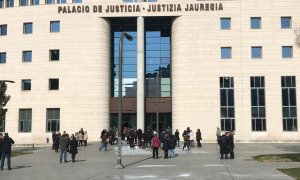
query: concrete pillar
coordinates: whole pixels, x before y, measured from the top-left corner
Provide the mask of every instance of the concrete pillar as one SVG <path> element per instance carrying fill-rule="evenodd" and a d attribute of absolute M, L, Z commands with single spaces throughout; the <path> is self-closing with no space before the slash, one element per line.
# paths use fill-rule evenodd
<path fill-rule="evenodd" d="M 145 88 L 144 81 L 145 79 L 144 74 L 145 74 L 144 70 L 145 64 L 144 55 L 145 51 L 144 46 L 144 18 L 140 16 L 140 17 L 137 18 L 137 129 L 142 129 L 144 132 L 145 126 L 144 120 L 145 118 Z"/>

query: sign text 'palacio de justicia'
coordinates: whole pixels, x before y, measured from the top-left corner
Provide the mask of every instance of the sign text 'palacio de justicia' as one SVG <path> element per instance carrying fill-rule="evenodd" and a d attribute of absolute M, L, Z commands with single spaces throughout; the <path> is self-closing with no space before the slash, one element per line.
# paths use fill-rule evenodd
<path fill-rule="evenodd" d="M 149 13 L 153 13 L 158 12 L 156 13 L 171 12 L 182 12 L 205 11 L 223 11 L 223 4 L 221 3 L 195 3 L 179 4 L 173 3 L 167 4 L 169 3 L 163 4 L 153 4 L 151 3 L 143 5 L 139 4 L 134 4 L 130 3 L 132 4 L 110 5 L 74 5 L 58 6 L 58 13 L 61 14 L 85 13 L 100 13 L 104 14 L 127 13 L 138 13 L 142 12 Z"/>

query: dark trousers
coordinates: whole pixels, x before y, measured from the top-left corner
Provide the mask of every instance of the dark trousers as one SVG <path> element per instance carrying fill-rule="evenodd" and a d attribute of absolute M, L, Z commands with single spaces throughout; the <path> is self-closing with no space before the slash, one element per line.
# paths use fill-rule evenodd
<path fill-rule="evenodd" d="M 180 147 L 180 143 L 179 145 L 180 140 L 178 139 L 176 139 L 177 145 L 179 147 Z"/>
<path fill-rule="evenodd" d="M 60 145 L 56 144 L 54 146 L 55 152 L 58 152 L 59 146 Z"/>
<path fill-rule="evenodd" d="M 197 147 L 202 147 L 202 146 L 199 138 L 197 141 Z"/>
<path fill-rule="evenodd" d="M 83 140 L 79 140 L 79 146 L 82 146 L 83 144 Z"/>
<path fill-rule="evenodd" d="M 190 142 L 185 142 L 182 150 L 184 150 L 186 146 L 188 149 L 189 150 L 190 150 L 189 143 Z"/>
<path fill-rule="evenodd" d="M 1 157 L 1 168 L 3 169 L 5 158 L 7 158 L 7 167 L 10 168 L 11 168 L 10 162 L 11 163 L 10 159 L 11 155 L 11 152 L 2 152 Z"/>
<path fill-rule="evenodd" d="M 158 147 L 153 147 L 153 158 L 156 158 L 154 157 L 158 158 Z"/>
<path fill-rule="evenodd" d="M 84 146 L 87 146 L 87 140 L 84 140 Z"/>
<path fill-rule="evenodd" d="M 233 147 L 229 147 L 228 149 L 230 156 L 231 159 L 234 159 L 234 148 Z"/>
<path fill-rule="evenodd" d="M 75 162 L 75 159 L 76 153 L 73 153 L 71 154 L 72 162 Z"/>
<path fill-rule="evenodd" d="M 164 158 L 168 158 L 168 151 L 170 150 L 164 150 Z"/>

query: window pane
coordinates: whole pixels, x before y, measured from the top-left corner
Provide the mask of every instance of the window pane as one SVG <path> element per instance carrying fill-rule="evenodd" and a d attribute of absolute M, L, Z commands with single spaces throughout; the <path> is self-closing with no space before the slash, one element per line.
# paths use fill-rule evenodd
<path fill-rule="evenodd" d="M 252 89 L 251 92 L 251 105 L 254 106 L 258 106 L 258 105 L 257 98 L 258 100 L 257 95 L 257 89 Z"/>
<path fill-rule="evenodd" d="M 291 17 L 281 17 L 281 28 L 291 28 Z"/>
<path fill-rule="evenodd" d="M 228 89 L 228 106 L 234 106 L 234 90 L 232 89 Z"/>
<path fill-rule="evenodd" d="M 6 53 L 5 52 L 1 52 L 0 55 L 0 64 L 2 64 L 6 63 Z"/>
<path fill-rule="evenodd" d="M 289 102 L 288 89 L 282 89 L 282 105 L 285 106 L 289 106 Z"/>
<path fill-rule="evenodd" d="M 23 51 L 23 62 L 31 62 L 32 60 L 32 51 Z"/>
<path fill-rule="evenodd" d="M 58 61 L 59 59 L 59 50 L 50 50 L 50 61 Z"/>
<path fill-rule="evenodd" d="M 251 29 L 260 29 L 261 27 L 261 18 L 259 17 L 251 17 Z"/>
<path fill-rule="evenodd" d="M 289 91 L 290 104 L 288 105 L 292 106 L 296 106 L 296 89 L 294 88 L 290 88 Z"/>
<path fill-rule="evenodd" d="M 296 107 L 290 107 L 290 116 L 288 117 L 297 117 L 297 111 Z"/>
<path fill-rule="evenodd" d="M 7 25 L 0 25 L 0 36 L 3 36 L 7 35 Z"/>
<path fill-rule="evenodd" d="M 231 47 L 221 47 L 221 58 L 224 59 L 231 59 Z"/>
<path fill-rule="evenodd" d="M 259 117 L 263 118 L 266 117 L 265 112 L 265 107 L 259 107 Z"/>
<path fill-rule="evenodd" d="M 283 107 L 283 117 L 290 117 L 289 111 L 289 107 Z"/>
<path fill-rule="evenodd" d="M 252 117 L 254 118 L 255 117 L 259 117 L 258 114 L 258 107 L 254 107 L 250 108 L 252 109 Z"/>
<path fill-rule="evenodd" d="M 293 51 L 291 46 L 283 46 L 282 49 L 282 58 L 292 58 L 293 56 Z"/>
<path fill-rule="evenodd" d="M 227 94 L 225 89 L 221 89 L 221 94 L 220 92 L 221 98 L 221 106 L 227 106 Z"/>
<path fill-rule="evenodd" d="M 221 29 L 230 29 L 231 27 L 231 18 L 222 18 L 221 17 L 220 22 Z"/>
<path fill-rule="evenodd" d="M 24 34 L 32 34 L 32 23 L 24 23 Z"/>
<path fill-rule="evenodd" d="M 31 80 L 22 80 L 22 90 L 31 90 Z"/>
<path fill-rule="evenodd" d="M 251 50 L 252 58 L 262 58 L 262 47 L 251 47 Z"/>
<path fill-rule="evenodd" d="M 59 79 L 50 79 L 49 82 L 49 89 L 52 90 L 58 90 L 59 88 Z"/>
<path fill-rule="evenodd" d="M 260 89 L 258 90 L 259 94 L 259 106 L 265 106 L 265 90 L 264 89 Z"/>
<path fill-rule="evenodd" d="M 50 24 L 50 32 L 60 32 L 60 21 L 51 21 Z"/>
<path fill-rule="evenodd" d="M 221 117 L 225 117 L 224 118 L 228 117 L 227 110 L 227 108 L 221 108 Z"/>
<path fill-rule="evenodd" d="M 234 118 L 235 117 L 234 108 L 228 108 L 228 117 L 230 117 Z"/>

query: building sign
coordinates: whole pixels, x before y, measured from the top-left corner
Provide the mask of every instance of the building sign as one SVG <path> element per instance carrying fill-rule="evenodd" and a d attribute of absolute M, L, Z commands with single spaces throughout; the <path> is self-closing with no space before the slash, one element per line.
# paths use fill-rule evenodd
<path fill-rule="evenodd" d="M 128 13 L 155 13 L 176 12 L 185 12 L 208 11 L 223 11 L 223 4 L 221 3 L 188 3 L 184 4 L 174 3 L 155 4 L 151 3 L 131 3 L 129 4 L 125 3 L 127 4 L 111 5 L 112 4 L 106 5 L 72 5 L 58 6 L 58 14 L 59 14 L 94 13 L 105 14 L 109 15 L 123 13 L 121 14 Z"/>

